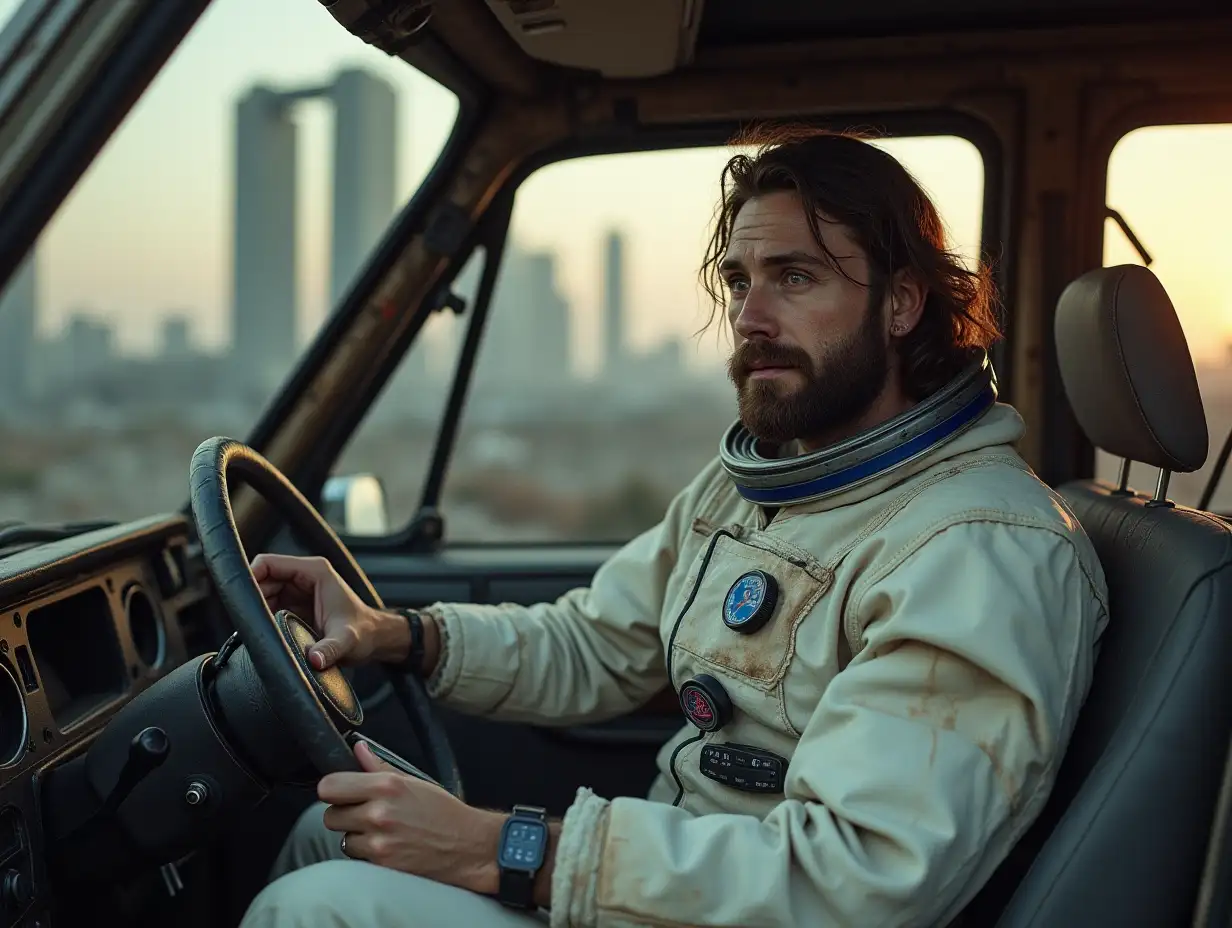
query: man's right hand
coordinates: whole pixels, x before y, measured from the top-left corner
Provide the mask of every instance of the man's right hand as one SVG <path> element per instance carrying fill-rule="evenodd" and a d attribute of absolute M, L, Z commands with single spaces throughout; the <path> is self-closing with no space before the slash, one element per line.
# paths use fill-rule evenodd
<path fill-rule="evenodd" d="M 271 611 L 288 610 L 311 624 L 320 638 L 308 651 L 309 661 L 318 671 L 337 664 L 354 665 L 370 660 L 398 662 L 406 658 L 410 645 L 409 627 L 403 616 L 375 609 L 363 603 L 325 558 L 261 554 L 252 561 L 252 573 Z M 437 631 L 430 616 L 424 616 L 425 647 L 424 676 L 430 674 L 435 665 L 440 646 Z"/>

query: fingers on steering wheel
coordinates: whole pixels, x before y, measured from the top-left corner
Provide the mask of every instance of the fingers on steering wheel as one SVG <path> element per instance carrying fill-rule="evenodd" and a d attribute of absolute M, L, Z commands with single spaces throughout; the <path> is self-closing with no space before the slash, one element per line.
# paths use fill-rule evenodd
<path fill-rule="evenodd" d="M 251 568 L 254 576 L 258 581 L 272 580 L 291 585 L 305 591 L 311 591 L 321 581 L 327 578 L 332 568 L 327 558 L 313 556 L 309 557 L 268 553 L 260 553 L 252 562 Z"/>
<path fill-rule="evenodd" d="M 346 624 L 336 631 L 332 631 L 328 637 L 323 638 L 312 646 L 311 653 L 319 655 L 323 663 L 318 669 L 324 669 L 338 663 L 354 650 L 359 641 L 358 631 L 350 624 Z"/>

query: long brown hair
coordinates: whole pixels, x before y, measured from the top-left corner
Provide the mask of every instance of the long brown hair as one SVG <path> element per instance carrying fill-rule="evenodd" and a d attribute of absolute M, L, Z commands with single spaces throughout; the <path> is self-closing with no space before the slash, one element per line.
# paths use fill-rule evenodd
<path fill-rule="evenodd" d="M 870 300 L 879 303 L 895 272 L 909 268 L 927 290 L 924 309 L 916 326 L 898 341 L 903 389 L 916 400 L 924 398 L 952 379 L 971 358 L 974 349 L 987 349 L 1001 337 L 1001 309 L 987 262 L 969 270 L 948 245 L 940 215 L 923 189 L 897 160 L 856 133 L 841 133 L 798 126 L 762 125 L 733 140 L 736 147 L 757 146 L 754 155 L 737 154 L 728 161 L 721 176 L 721 203 L 700 273 L 702 284 L 714 302 L 712 313 L 728 301 L 718 267 L 726 254 L 735 217 L 750 199 L 773 192 L 794 191 L 799 195 L 814 238 L 831 267 L 848 277 L 821 237 L 823 215 L 845 226 L 868 258 Z"/>

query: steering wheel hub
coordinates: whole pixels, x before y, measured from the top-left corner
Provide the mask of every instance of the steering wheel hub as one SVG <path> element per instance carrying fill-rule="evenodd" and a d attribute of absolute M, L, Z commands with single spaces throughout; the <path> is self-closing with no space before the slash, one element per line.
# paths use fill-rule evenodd
<path fill-rule="evenodd" d="M 312 667 L 308 657 L 309 648 L 317 641 L 317 636 L 309 625 L 289 611 L 282 610 L 274 615 L 274 621 L 285 638 L 293 644 L 293 653 L 298 664 L 318 697 L 324 704 L 334 723 L 340 730 L 356 728 L 362 725 L 364 716 L 362 706 L 349 681 L 340 668 L 335 666 L 320 671 Z"/>

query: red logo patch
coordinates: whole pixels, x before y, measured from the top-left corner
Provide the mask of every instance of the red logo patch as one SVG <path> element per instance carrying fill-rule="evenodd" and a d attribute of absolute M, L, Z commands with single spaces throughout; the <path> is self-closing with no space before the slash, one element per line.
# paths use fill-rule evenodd
<path fill-rule="evenodd" d="M 686 695 L 686 712 L 692 720 L 698 723 L 710 723 L 714 717 L 713 710 L 705 696 L 697 690 L 690 690 Z"/>

